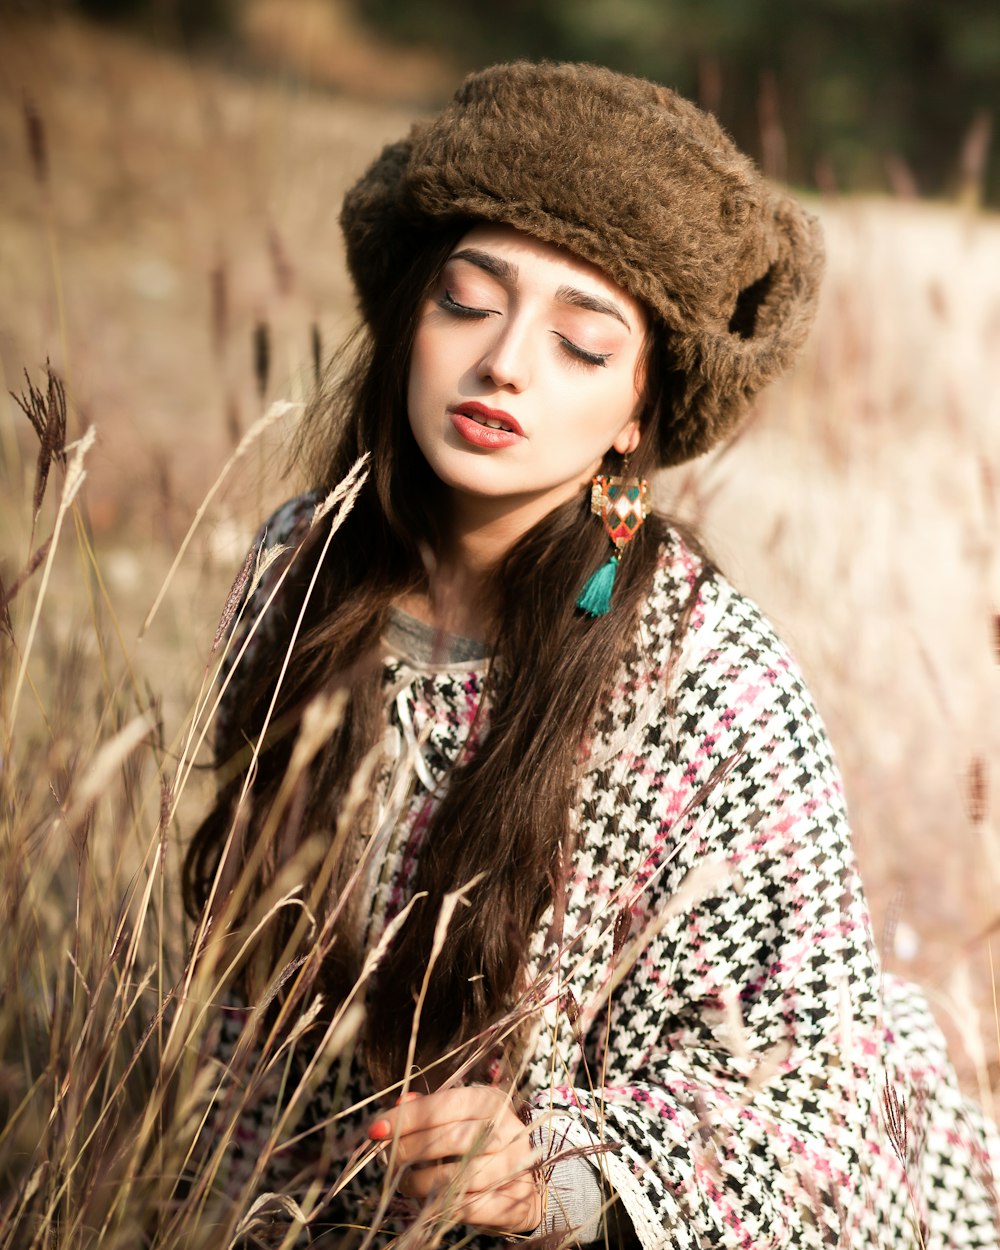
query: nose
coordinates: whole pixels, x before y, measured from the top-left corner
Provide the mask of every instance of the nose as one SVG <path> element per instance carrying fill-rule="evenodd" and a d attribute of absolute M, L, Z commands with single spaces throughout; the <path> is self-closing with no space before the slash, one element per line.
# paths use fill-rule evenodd
<path fill-rule="evenodd" d="M 491 383 L 498 389 L 516 392 L 524 389 L 530 378 L 530 356 L 529 338 L 526 325 L 514 316 L 497 323 L 495 333 L 478 363 L 477 374 L 482 381 Z"/>

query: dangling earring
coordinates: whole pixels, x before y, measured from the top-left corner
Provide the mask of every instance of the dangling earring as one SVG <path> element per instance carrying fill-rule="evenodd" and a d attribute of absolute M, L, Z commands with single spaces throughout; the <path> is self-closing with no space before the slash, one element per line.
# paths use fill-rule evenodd
<path fill-rule="evenodd" d="M 621 476 L 598 475 L 592 479 L 591 500 L 591 513 L 600 516 L 614 548 L 611 557 L 588 578 L 576 602 L 576 607 L 594 618 L 609 613 L 617 568 L 623 550 L 639 530 L 647 515 L 648 482 L 645 478 L 628 477 L 628 456 L 623 461 Z"/>

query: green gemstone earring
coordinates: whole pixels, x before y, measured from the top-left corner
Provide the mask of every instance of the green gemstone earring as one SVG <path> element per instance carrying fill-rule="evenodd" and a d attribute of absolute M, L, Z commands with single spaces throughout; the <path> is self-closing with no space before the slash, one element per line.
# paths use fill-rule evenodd
<path fill-rule="evenodd" d="M 614 548 L 611 557 L 589 577 L 576 602 L 577 608 L 593 617 L 603 616 L 611 610 L 611 596 L 622 551 L 635 535 L 647 516 L 648 481 L 643 478 L 600 475 L 592 479 L 591 513 L 600 516 Z"/>

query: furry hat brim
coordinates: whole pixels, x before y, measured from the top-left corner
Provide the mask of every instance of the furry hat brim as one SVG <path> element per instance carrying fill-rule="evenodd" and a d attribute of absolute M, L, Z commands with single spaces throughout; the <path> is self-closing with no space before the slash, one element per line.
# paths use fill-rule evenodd
<path fill-rule="evenodd" d="M 757 392 L 790 365 L 813 320 L 824 263 L 819 224 L 792 197 L 767 182 L 710 115 L 668 89 L 595 66 L 515 63 L 472 74 L 438 117 L 415 124 L 407 138 L 387 147 L 345 198 L 341 217 L 349 265 L 364 316 L 371 320 L 429 231 L 455 219 L 506 223 L 590 261 L 654 312 L 668 329 L 674 400 L 671 416 L 660 432 L 661 462 L 672 465 L 698 455 L 727 434 Z"/>

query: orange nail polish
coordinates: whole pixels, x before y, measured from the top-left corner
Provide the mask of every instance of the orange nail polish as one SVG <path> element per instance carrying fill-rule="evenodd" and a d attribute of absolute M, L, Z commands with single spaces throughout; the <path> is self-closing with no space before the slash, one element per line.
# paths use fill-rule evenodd
<path fill-rule="evenodd" d="M 385 1119 L 379 1119 L 372 1124 L 368 1131 L 369 1138 L 376 1140 L 383 1140 L 389 1137 L 392 1131 L 390 1123 Z"/>

